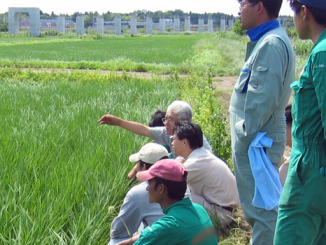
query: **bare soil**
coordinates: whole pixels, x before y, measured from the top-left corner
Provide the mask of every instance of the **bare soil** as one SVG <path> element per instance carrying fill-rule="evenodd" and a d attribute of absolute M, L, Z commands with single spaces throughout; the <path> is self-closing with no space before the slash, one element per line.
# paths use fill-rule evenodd
<path fill-rule="evenodd" d="M 228 90 L 232 91 L 236 82 L 238 77 L 236 76 L 227 76 L 223 77 L 213 77 L 212 79 L 213 83 L 216 87 L 217 88 L 221 90 Z"/>

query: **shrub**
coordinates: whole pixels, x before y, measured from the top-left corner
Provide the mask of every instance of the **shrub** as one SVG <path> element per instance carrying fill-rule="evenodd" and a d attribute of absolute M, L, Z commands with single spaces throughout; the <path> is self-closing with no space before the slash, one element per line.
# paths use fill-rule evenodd
<path fill-rule="evenodd" d="M 293 38 L 292 40 L 293 46 L 295 50 L 296 55 L 307 56 L 310 52 L 313 46 L 313 42 L 312 44 L 311 40 L 301 40 L 298 38 Z"/>
<path fill-rule="evenodd" d="M 8 32 L 8 24 L 7 23 L 5 24 L 0 25 L 0 32 Z"/>
<path fill-rule="evenodd" d="M 227 128 L 228 123 L 226 117 L 220 104 L 220 102 L 217 89 L 213 86 L 211 78 L 205 79 L 198 76 L 191 77 L 188 77 L 186 82 L 180 84 L 181 99 L 189 102 L 193 108 L 194 114 L 193 121 L 201 126 L 203 133 L 209 142 L 215 155 L 227 162 L 231 163 L 231 143 Z"/>
<path fill-rule="evenodd" d="M 246 30 L 241 27 L 241 24 L 239 20 L 237 20 L 234 24 L 232 29 L 233 31 L 234 32 L 239 35 L 242 36 L 246 34 Z"/>
<path fill-rule="evenodd" d="M 298 37 L 298 36 L 297 32 L 295 28 L 286 28 L 286 31 L 289 37 L 291 38 Z"/>

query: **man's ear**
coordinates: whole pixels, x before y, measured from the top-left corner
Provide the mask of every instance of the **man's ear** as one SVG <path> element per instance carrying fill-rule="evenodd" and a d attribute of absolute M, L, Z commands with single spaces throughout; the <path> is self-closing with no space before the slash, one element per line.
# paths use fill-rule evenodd
<path fill-rule="evenodd" d="M 160 184 L 160 189 L 161 187 L 160 192 L 161 195 L 167 194 L 167 189 L 165 185 L 164 184 Z"/>
<path fill-rule="evenodd" d="M 303 20 L 308 20 L 310 18 L 311 14 L 308 8 L 304 5 L 302 7 L 302 12 L 301 10 L 302 14 Z"/>
<path fill-rule="evenodd" d="M 144 164 L 141 168 L 139 163 L 138 163 L 136 164 L 139 166 L 137 166 L 139 170 L 139 171 L 143 171 L 147 170 L 147 168 L 145 164 Z"/>
<path fill-rule="evenodd" d="M 257 7 L 257 14 L 262 14 L 264 10 L 264 6 L 262 2 L 259 2 L 255 5 L 257 5 L 256 9 Z"/>

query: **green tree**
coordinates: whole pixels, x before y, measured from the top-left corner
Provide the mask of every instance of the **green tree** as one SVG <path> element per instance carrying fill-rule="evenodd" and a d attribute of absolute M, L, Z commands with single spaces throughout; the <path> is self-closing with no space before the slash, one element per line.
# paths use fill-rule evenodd
<path fill-rule="evenodd" d="M 84 18 L 84 27 L 87 28 L 92 26 L 93 24 L 93 20 L 92 15 L 85 15 Z"/>
<path fill-rule="evenodd" d="M 184 12 L 182 10 L 178 9 L 177 8 L 174 12 L 175 15 L 179 15 L 181 18 L 184 14 Z"/>
<path fill-rule="evenodd" d="M 8 23 L 3 23 L 5 24 L 0 25 L 0 32 L 8 32 Z"/>

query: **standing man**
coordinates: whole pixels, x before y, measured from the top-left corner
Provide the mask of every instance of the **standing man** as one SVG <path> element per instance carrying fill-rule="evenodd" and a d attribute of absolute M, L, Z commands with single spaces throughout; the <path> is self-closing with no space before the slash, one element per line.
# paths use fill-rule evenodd
<path fill-rule="evenodd" d="M 278 218 L 274 243 L 276 245 L 284 244 L 295 245 L 293 244 L 311 245 L 315 244 L 322 245 L 326 244 L 326 136 L 326 0 L 294 0 L 289 3 L 294 12 L 294 22 L 300 39 L 311 39 L 314 45 L 302 72 L 300 79 L 292 83 L 291 88 L 295 91 L 293 99 L 292 110 L 293 123 L 292 126 L 292 147 L 289 171 L 287 177 L 280 201 Z"/>
<path fill-rule="evenodd" d="M 247 46 L 247 52 L 245 62 L 233 92 L 229 108 L 231 129 L 233 158 L 240 200 L 246 219 L 253 229 L 252 245 L 266 245 L 273 244 L 274 234 L 277 216 L 277 208 L 270 210 L 257 208 L 252 205 L 255 189 L 255 181 L 253 177 L 248 154 L 249 146 L 259 132 L 266 132 L 265 136 L 273 140 L 272 146 L 265 149 L 267 156 L 277 169 L 280 162 L 285 148 L 286 139 L 284 110 L 288 102 L 291 93 L 290 84 L 294 80 L 295 62 L 295 56 L 293 48 L 287 35 L 276 19 L 282 4 L 282 0 L 238 0 L 240 4 L 239 16 L 242 27 L 246 29 L 251 41 Z"/>
<path fill-rule="evenodd" d="M 184 198 L 187 185 L 186 181 L 187 173 L 180 162 L 172 159 L 157 161 L 149 170 L 137 173 L 137 178 L 141 181 L 148 181 L 147 192 L 148 190 L 148 198 L 150 203 L 158 203 L 161 207 L 166 215 L 157 221 L 152 225 L 144 229 L 142 233 L 118 244 L 119 245 L 129 245 L 133 244 L 142 245 L 187 245 L 191 244 L 206 245 L 216 245 L 218 244 L 213 225 L 209 217 L 204 208 L 197 204 L 190 201 L 189 198 Z"/>
<path fill-rule="evenodd" d="M 225 162 L 218 158 L 203 147 L 202 135 L 202 131 L 199 125 L 193 123 L 185 122 L 176 125 L 173 130 L 174 132 L 174 140 L 172 143 L 174 153 L 186 159 L 184 165 L 188 173 L 187 179 L 187 183 L 191 191 L 192 201 L 201 205 L 207 209 L 209 214 L 217 216 L 222 226 L 225 226 L 231 222 L 234 214 L 233 209 L 239 206 L 239 199 L 237 190 L 235 177 Z"/>

